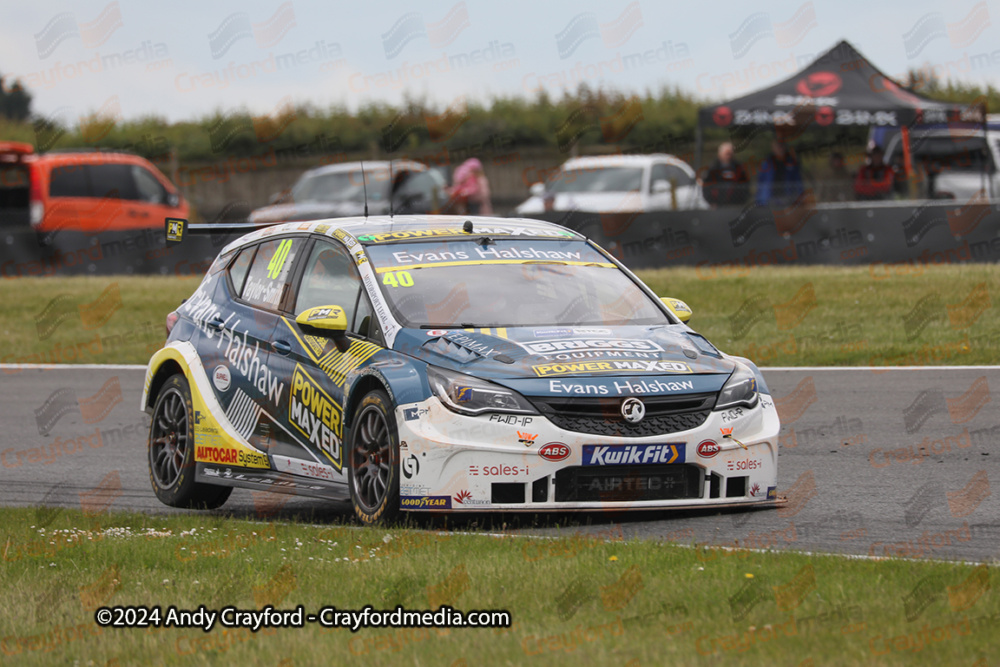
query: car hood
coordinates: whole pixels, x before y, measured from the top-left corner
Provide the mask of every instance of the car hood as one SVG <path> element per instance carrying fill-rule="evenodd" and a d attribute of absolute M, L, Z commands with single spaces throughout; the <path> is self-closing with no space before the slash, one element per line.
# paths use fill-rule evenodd
<path fill-rule="evenodd" d="M 561 211 L 578 210 L 596 212 L 643 212 L 643 205 L 641 197 L 634 192 L 580 192 L 576 193 L 560 193 L 555 196 L 552 210 Z M 544 203 L 542 197 L 532 196 L 516 208 L 519 214 L 544 212 Z"/>
<path fill-rule="evenodd" d="M 570 394 L 614 395 L 629 393 L 667 394 L 717 392 L 735 369 L 735 362 L 724 356 L 704 338 L 682 325 L 665 326 L 563 327 L 451 330 L 404 329 L 397 335 L 394 348 L 430 364 L 496 382 L 528 396 Z"/>
<path fill-rule="evenodd" d="M 278 204 L 257 209 L 252 212 L 250 218 L 252 222 L 271 222 L 305 220 L 316 220 L 320 219 L 364 215 L 364 206 L 362 202 L 347 201 L 343 202 L 324 202 L 308 201 L 298 203 Z M 370 203 L 370 213 L 375 214 L 379 212 L 378 203 Z"/>

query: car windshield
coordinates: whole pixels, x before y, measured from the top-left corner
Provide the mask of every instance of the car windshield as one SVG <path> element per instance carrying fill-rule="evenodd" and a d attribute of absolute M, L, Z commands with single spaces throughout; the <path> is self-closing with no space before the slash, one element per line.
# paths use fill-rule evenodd
<path fill-rule="evenodd" d="M 547 190 L 552 193 L 591 192 L 618 192 L 640 190 L 642 182 L 643 168 L 613 167 L 605 168 L 583 168 L 567 170 L 561 170 L 553 175 L 547 186 Z"/>
<path fill-rule="evenodd" d="M 553 325 L 638 325 L 671 324 L 669 318 L 649 295 L 597 250 L 582 240 L 503 240 L 482 238 L 487 240 L 368 245 L 367 251 L 390 309 L 403 326 L 430 328 L 545 326 Z"/>
<path fill-rule="evenodd" d="M 349 201 L 364 202 L 365 195 L 361 169 L 354 171 L 312 174 L 303 176 L 292 188 L 292 199 L 297 202 L 315 201 L 326 202 L 338 202 Z M 379 201 L 384 199 L 388 184 L 389 174 L 387 169 L 365 169 L 368 201 Z"/>
<path fill-rule="evenodd" d="M 972 131 L 956 130 L 947 135 L 939 134 L 911 137 L 911 152 L 914 163 L 921 165 L 930 172 L 949 171 L 964 171 L 981 172 L 984 168 L 988 170 L 993 166 L 985 140 Z M 902 144 L 896 144 L 893 148 L 892 155 L 887 159 L 891 162 L 902 159 Z"/>

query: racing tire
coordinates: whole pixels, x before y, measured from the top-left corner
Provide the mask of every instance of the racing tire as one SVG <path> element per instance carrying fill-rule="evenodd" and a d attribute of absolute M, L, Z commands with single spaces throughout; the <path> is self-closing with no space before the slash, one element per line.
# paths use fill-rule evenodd
<path fill-rule="evenodd" d="M 194 414 L 190 389 L 186 378 L 181 374 L 174 374 L 162 385 L 155 401 L 149 434 L 148 457 L 151 484 L 158 499 L 168 506 L 192 509 L 214 509 L 223 505 L 231 494 L 232 487 L 203 484 L 195 482 L 193 418 Z"/>
<path fill-rule="evenodd" d="M 385 391 L 380 389 L 371 391 L 363 397 L 355 411 L 351 426 L 347 453 L 348 461 L 348 478 L 353 508 L 358 519 L 366 525 L 387 524 L 398 517 L 400 500 L 398 431 L 391 401 Z"/>

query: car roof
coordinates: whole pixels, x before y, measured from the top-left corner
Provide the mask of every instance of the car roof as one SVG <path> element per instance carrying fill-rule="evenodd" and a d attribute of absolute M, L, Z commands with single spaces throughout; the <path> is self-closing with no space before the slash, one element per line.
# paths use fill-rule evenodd
<path fill-rule="evenodd" d="M 361 170 L 362 164 L 366 170 L 380 171 L 389 169 L 389 161 L 379 160 L 381 161 L 369 161 L 361 162 L 359 161 L 340 163 L 328 165 L 309 170 L 303 174 L 312 176 Z M 423 171 L 428 168 L 422 163 L 410 160 L 392 160 L 393 170 L 402 169 L 414 171 Z"/>
<path fill-rule="evenodd" d="M 305 222 L 291 222 L 281 223 L 251 232 L 227 245 L 221 255 L 268 237 L 293 233 L 308 233 L 342 238 L 345 232 L 364 245 L 418 241 L 436 239 L 460 239 L 485 235 L 523 239 L 549 239 L 586 240 L 583 235 L 556 224 L 534 219 L 487 217 L 481 216 L 417 215 L 399 215 L 394 217 L 380 216 L 335 218 Z M 466 233 L 464 229 L 466 222 L 472 222 L 472 232 Z"/>
<path fill-rule="evenodd" d="M 141 156 L 132 153 L 100 150 L 61 150 L 37 154 L 36 160 L 40 164 L 62 165 L 85 164 L 118 164 L 127 163 L 149 165 L 149 161 Z"/>
<path fill-rule="evenodd" d="M 642 155 L 616 155 L 594 156 L 572 158 L 562 165 L 562 169 L 585 168 L 596 168 L 614 166 L 633 166 L 637 167 L 649 165 L 658 162 L 665 162 L 679 165 L 688 166 L 686 162 L 670 154 L 646 154 Z"/>

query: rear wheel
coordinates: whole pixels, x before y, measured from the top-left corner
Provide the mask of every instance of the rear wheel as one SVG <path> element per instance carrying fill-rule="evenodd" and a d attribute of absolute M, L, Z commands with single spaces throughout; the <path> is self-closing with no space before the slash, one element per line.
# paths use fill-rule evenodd
<path fill-rule="evenodd" d="M 365 395 L 359 404 L 352 422 L 348 452 L 348 472 L 352 503 L 357 516 L 365 524 L 387 523 L 396 517 L 399 511 L 398 433 L 390 399 L 383 390 L 374 390 Z"/>
<path fill-rule="evenodd" d="M 183 508 L 214 509 L 225 503 L 232 491 L 231 487 L 217 486 L 195 483 L 195 475 L 193 421 L 193 412 L 190 389 L 186 378 L 179 373 L 168 379 L 162 386 L 155 402 L 149 438 L 148 454 L 151 484 L 156 495 L 165 505 Z"/>

